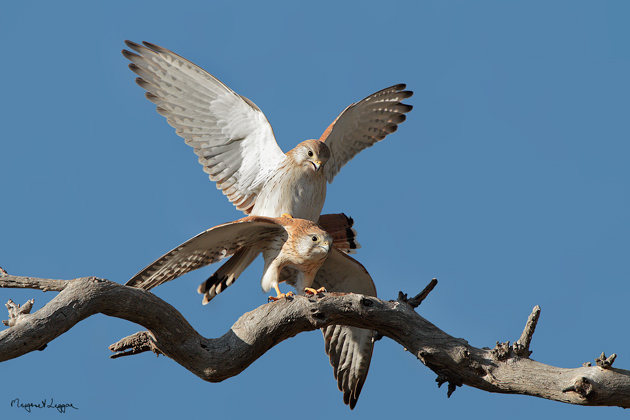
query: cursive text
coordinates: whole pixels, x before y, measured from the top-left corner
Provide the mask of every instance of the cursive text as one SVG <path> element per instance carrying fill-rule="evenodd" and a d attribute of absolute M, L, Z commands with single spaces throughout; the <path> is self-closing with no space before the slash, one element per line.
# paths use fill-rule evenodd
<path fill-rule="evenodd" d="M 11 400 L 11 407 L 23 408 L 30 413 L 35 408 L 52 408 L 56 409 L 61 413 L 65 413 L 67 408 L 72 408 L 78 411 L 78 407 L 74 407 L 72 403 L 60 404 L 54 402 L 53 398 L 51 398 L 49 404 L 47 398 L 38 403 L 34 403 L 30 402 L 28 403 L 24 403 L 20 402 L 19 398 Z"/>

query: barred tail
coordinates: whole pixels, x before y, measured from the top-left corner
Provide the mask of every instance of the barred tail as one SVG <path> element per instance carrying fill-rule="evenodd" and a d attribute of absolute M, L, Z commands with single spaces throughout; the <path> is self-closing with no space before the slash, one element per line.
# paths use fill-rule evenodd
<path fill-rule="evenodd" d="M 352 227 L 354 223 L 353 219 L 347 216 L 343 213 L 338 214 L 329 214 L 321 215 L 317 223 L 333 237 L 333 245 L 338 249 L 343 252 L 350 254 L 356 253 L 356 249 L 362 248 L 356 239 L 357 232 Z"/>

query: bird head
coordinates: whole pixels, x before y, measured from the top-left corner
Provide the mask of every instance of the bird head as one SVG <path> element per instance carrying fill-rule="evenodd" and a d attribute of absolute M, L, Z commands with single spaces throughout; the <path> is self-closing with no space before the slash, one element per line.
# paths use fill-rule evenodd
<path fill-rule="evenodd" d="M 309 255 L 309 260 L 318 261 L 324 259 L 332 249 L 333 239 L 331 235 L 316 225 L 315 225 L 310 229 L 306 230 L 303 234 L 301 234 L 296 245 L 301 255 Z"/>
<path fill-rule="evenodd" d="M 330 158 L 331 154 L 329 147 L 323 142 L 318 140 L 308 140 L 299 144 L 293 151 L 293 156 L 297 164 L 307 166 L 315 172 L 319 172 Z"/>
<path fill-rule="evenodd" d="M 310 240 L 311 246 L 316 248 L 320 251 L 317 251 L 325 254 L 326 255 L 330 252 L 333 243 L 333 239 L 331 235 L 324 231 L 323 233 L 319 232 L 313 232 L 310 236 Z"/>

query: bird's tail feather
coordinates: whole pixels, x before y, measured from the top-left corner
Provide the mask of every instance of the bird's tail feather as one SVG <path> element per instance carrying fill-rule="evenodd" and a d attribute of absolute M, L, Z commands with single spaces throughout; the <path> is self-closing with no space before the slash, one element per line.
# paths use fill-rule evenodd
<path fill-rule="evenodd" d="M 333 237 L 333 245 L 341 251 L 349 254 L 353 254 L 361 247 L 356 238 L 357 233 L 353 226 L 354 220 L 343 213 L 337 214 L 329 214 L 321 215 L 317 223 Z"/>

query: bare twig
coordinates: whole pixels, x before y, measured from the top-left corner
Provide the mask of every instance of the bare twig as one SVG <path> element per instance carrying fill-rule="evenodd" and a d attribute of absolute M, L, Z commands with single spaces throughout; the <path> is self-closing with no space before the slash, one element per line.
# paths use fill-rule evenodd
<path fill-rule="evenodd" d="M 613 353 L 612 355 L 607 358 L 604 352 L 601 353 L 600 357 L 599 357 L 595 359 L 597 366 L 606 369 L 612 368 L 612 365 L 617 356 L 617 355 Z"/>
<path fill-rule="evenodd" d="M 163 354 L 159 350 L 154 344 L 151 334 L 147 331 L 141 331 L 118 341 L 108 347 L 114 354 L 109 357 L 113 359 L 121 357 L 133 355 L 149 351 L 153 351 L 157 355 Z"/>
<path fill-rule="evenodd" d="M 513 344 L 514 352 L 518 355 L 522 357 L 529 357 L 533 353 L 529 349 L 531 342 L 540 314 L 541 308 L 537 305 L 533 308 L 532 312 L 528 318 L 526 325 L 518 341 Z"/>
<path fill-rule="evenodd" d="M 29 300 L 23 305 L 16 304 L 10 299 L 5 305 L 7 307 L 9 314 L 9 320 L 3 320 L 2 323 L 6 326 L 14 326 L 21 321 L 24 320 L 24 316 L 30 313 L 34 303 L 34 299 Z"/>
<path fill-rule="evenodd" d="M 398 301 L 406 303 L 412 307 L 413 309 L 417 308 L 435 287 L 438 283 L 437 279 L 433 278 L 423 291 L 418 294 L 414 297 L 410 299 L 408 299 L 406 294 L 400 291 L 398 297 Z"/>
<path fill-rule="evenodd" d="M 68 282 L 67 280 L 58 280 L 29 277 L 17 276 L 11 276 L 7 274 L 3 274 L 0 278 L 0 288 L 19 288 L 38 289 L 44 291 L 62 291 L 67 286 Z"/>
<path fill-rule="evenodd" d="M 433 278 L 423 291 L 407 302 L 408 304 L 414 308 L 417 308 L 422 302 L 436 286 L 438 282 L 436 278 Z"/>

